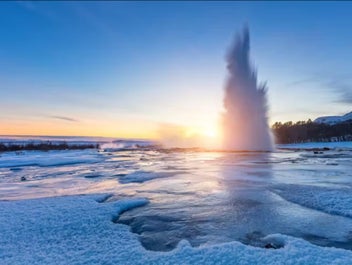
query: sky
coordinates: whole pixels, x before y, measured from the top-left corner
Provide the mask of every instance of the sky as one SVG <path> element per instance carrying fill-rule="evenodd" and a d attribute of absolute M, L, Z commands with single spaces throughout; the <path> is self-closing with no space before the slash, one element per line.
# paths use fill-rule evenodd
<path fill-rule="evenodd" d="M 268 83 L 269 123 L 312 119 L 324 115 L 339 115 L 351 111 L 352 95 L 352 16 L 352 2 L 158 2 L 113 2 L 58 1 L 54 2 L 11 2 L 0 2 L 0 135 L 50 135 L 101 136 L 135 138 L 157 138 L 163 132 L 178 126 L 188 128 L 188 132 L 199 131 L 209 135 L 215 133 L 223 108 L 224 84 L 227 76 L 225 55 L 235 35 L 245 24 L 249 25 L 251 37 L 251 58 L 257 69 L 259 79 Z"/>

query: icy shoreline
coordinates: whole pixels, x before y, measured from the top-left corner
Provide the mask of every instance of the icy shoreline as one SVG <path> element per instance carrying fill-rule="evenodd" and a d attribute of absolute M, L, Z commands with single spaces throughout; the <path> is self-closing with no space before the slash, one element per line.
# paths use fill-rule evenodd
<path fill-rule="evenodd" d="M 297 238 L 281 235 L 271 235 L 266 239 L 283 243 L 285 247 L 278 249 L 265 249 L 244 245 L 238 242 L 234 242 L 196 248 L 192 248 L 187 241 L 181 241 L 176 249 L 170 252 L 154 252 L 145 250 L 140 244 L 136 235 L 131 233 L 128 226 L 113 223 L 112 221 L 121 211 L 144 205 L 147 201 L 143 199 L 131 199 L 114 202 L 101 203 L 106 195 L 91 195 L 87 196 L 70 196 L 18 201 L 0 201 L 0 258 L 1 264 L 349 264 L 352 259 L 352 252 L 340 249 L 319 247 Z"/>
<path fill-rule="evenodd" d="M 32 151 L 17 155 L 13 152 L 0 153 L 0 264 L 192 264 L 349 264 L 352 259 L 351 242 L 352 220 L 350 199 L 352 192 L 351 179 L 352 151 L 328 150 L 322 152 L 283 150 L 271 153 L 239 152 L 208 152 L 183 150 L 173 151 L 137 149 L 128 150 Z M 170 247 L 160 248 L 163 244 Z M 264 249 L 267 243 L 270 249 Z"/>

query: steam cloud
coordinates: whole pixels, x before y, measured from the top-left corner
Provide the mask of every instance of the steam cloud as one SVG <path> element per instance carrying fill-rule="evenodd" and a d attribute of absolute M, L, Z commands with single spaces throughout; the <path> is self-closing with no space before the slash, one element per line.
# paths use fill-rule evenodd
<path fill-rule="evenodd" d="M 209 139 L 204 139 L 204 137 L 198 134 L 194 134 L 188 135 L 186 127 L 179 125 L 167 123 L 159 123 L 158 138 L 163 147 L 168 148 L 201 148 L 199 147 L 206 148 L 215 148 L 210 141 L 209 143 Z"/>
<path fill-rule="evenodd" d="M 251 63 L 249 56 L 250 46 L 249 30 L 246 26 L 240 35 L 238 34 L 226 57 L 229 74 L 225 89 L 224 107 L 226 111 L 223 116 L 223 149 L 228 150 L 266 151 L 273 150 L 273 143 L 270 130 L 268 125 L 267 114 L 268 109 L 266 95 L 267 88 L 266 83 L 257 84 L 257 74 Z"/>

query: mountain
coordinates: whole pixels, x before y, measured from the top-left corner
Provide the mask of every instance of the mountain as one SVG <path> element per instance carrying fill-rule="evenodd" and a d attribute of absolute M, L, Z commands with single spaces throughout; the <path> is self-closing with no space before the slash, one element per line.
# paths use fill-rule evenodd
<path fill-rule="evenodd" d="M 316 123 L 324 124 L 333 125 L 343 122 L 345 122 L 351 120 L 352 120 L 352 112 L 350 112 L 346 114 L 341 116 L 324 116 L 316 118 L 314 121 Z"/>
<path fill-rule="evenodd" d="M 281 144 L 297 143 L 312 142 L 329 142 L 348 141 L 352 141 L 352 112 L 351 112 L 341 116 L 327 116 L 316 118 L 313 123 L 310 119 L 307 121 L 299 121 L 295 122 L 289 121 L 284 123 L 280 122 L 274 123 L 272 127 L 272 131 L 275 137 L 276 143 Z"/>

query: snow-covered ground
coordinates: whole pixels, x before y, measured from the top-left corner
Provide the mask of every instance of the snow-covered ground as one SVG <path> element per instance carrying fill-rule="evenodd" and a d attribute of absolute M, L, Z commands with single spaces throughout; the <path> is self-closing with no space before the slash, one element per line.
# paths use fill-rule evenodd
<path fill-rule="evenodd" d="M 15 168 L 30 166 L 37 166 L 41 167 L 56 166 L 74 164 L 91 163 L 95 163 L 100 161 L 104 158 L 95 150 L 75 150 L 69 151 L 63 150 L 65 151 L 32 151 L 10 152 L 6 152 L 0 155 L 0 168 L 8 168 L 17 167 Z"/>
<path fill-rule="evenodd" d="M 278 148 L 293 149 L 314 149 L 318 148 L 322 149 L 324 148 L 337 149 L 352 149 L 352 142 L 348 141 L 350 142 L 317 142 L 305 143 L 289 144 L 285 144 L 277 145 Z"/>
<path fill-rule="evenodd" d="M 146 201 L 142 199 L 132 199 L 106 203 L 99 203 L 101 196 L 88 196 L 57 197 L 43 199 L 16 201 L 0 201 L 0 258 L 1 264 L 159 264 L 315 264 L 350 264 L 352 257 L 352 252 L 341 249 L 317 247 L 303 240 L 283 235 L 271 235 L 263 240 L 285 246 L 279 249 L 267 249 L 247 246 L 235 241 L 233 242 L 195 248 L 191 247 L 187 241 L 183 241 L 178 244 L 177 248 L 170 252 L 155 252 L 145 250 L 140 244 L 136 235 L 131 233 L 127 226 L 113 223 L 112 219 L 116 218 L 122 211 L 145 205 Z"/>
<path fill-rule="evenodd" d="M 352 152 L 346 144 L 333 149 L 319 152 L 309 151 L 310 147 L 282 149 L 272 153 L 169 151 L 137 149 L 118 151 L 112 149 L 100 150 L 32 152 L 10 152 L 0 154 L 0 264 L 351 264 L 352 254 Z M 314 148 L 323 148 L 325 144 L 314 144 Z"/>

